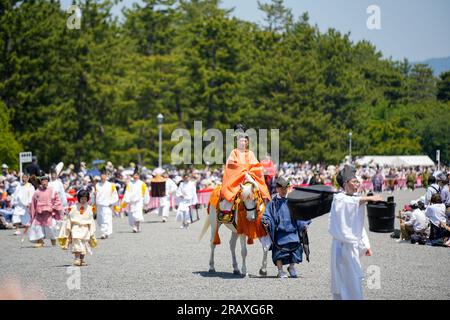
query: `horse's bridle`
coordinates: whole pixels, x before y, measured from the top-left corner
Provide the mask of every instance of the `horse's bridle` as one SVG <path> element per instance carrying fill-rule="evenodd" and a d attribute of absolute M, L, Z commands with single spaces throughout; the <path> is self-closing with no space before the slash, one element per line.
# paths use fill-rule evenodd
<path fill-rule="evenodd" d="M 243 202 L 244 206 L 246 210 L 247 211 L 251 211 L 256 210 L 257 206 L 256 207 L 256 203 L 255 201 L 255 206 L 252 208 L 247 208 L 245 204 L 245 202 Z"/>

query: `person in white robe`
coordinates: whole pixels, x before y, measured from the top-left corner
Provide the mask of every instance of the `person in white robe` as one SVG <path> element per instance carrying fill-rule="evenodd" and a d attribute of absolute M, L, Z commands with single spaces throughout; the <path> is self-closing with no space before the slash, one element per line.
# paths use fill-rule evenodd
<path fill-rule="evenodd" d="M 190 209 L 191 206 L 197 204 L 197 199 L 196 186 L 194 182 L 189 180 L 189 174 L 183 174 L 183 181 L 181 181 L 179 186 L 176 192 L 176 194 L 178 201 L 178 207 L 176 219 L 177 221 L 182 223 L 180 228 L 187 228 L 191 222 Z"/>
<path fill-rule="evenodd" d="M 152 181 L 164 181 L 165 185 L 165 195 L 162 197 L 158 197 L 159 199 L 158 216 L 162 217 L 162 222 L 166 222 L 169 218 L 170 208 L 170 199 L 176 192 L 178 188 L 176 184 L 162 168 L 157 168 L 152 172 L 155 177 Z"/>
<path fill-rule="evenodd" d="M 61 203 L 64 209 L 63 211 L 64 215 L 67 212 L 68 208 L 67 194 L 66 194 L 64 186 L 62 182 L 58 177 L 58 173 L 56 170 L 56 168 L 52 168 L 50 176 L 51 180 L 49 183 L 49 185 L 58 195 L 61 201 Z M 54 220 L 54 231 L 56 235 L 58 233 L 61 226 L 62 220 Z"/>
<path fill-rule="evenodd" d="M 30 214 L 31 202 L 35 189 L 33 185 L 29 182 L 29 174 L 23 174 L 22 179 L 22 183 L 18 186 L 13 194 L 12 198 L 12 202 L 14 209 L 12 218 L 12 222 L 16 227 L 15 235 L 20 235 L 19 224 L 28 228 L 30 224 Z"/>
<path fill-rule="evenodd" d="M 158 214 L 161 218 L 162 215 L 162 222 L 166 222 L 168 220 L 170 211 L 171 203 L 171 198 L 176 192 L 178 188 L 178 187 L 175 183 L 169 176 L 167 173 L 162 173 L 162 176 L 165 180 L 165 196 L 159 198 L 159 203 Z"/>
<path fill-rule="evenodd" d="M 57 173 L 54 168 L 53 170 L 52 168 L 51 175 L 51 181 L 49 182 L 49 186 L 55 191 L 57 192 L 61 201 L 61 203 L 65 209 L 68 208 L 67 194 L 66 194 L 64 186 L 62 182 L 58 177 Z"/>
<path fill-rule="evenodd" d="M 95 184 L 94 195 L 94 201 L 97 218 L 97 223 L 101 234 L 100 239 L 106 239 L 113 234 L 113 207 L 118 203 L 119 199 L 118 193 L 115 185 L 107 180 L 107 174 L 106 169 L 103 169 L 100 177 L 100 181 Z"/>
<path fill-rule="evenodd" d="M 371 256 L 372 252 L 367 234 L 364 227 L 364 218 L 365 212 L 364 204 L 370 201 L 382 201 L 381 196 L 368 196 L 366 197 L 354 196 L 359 187 L 359 182 L 355 175 L 356 170 L 352 167 L 346 165 L 344 169 L 340 171 L 337 177 L 338 183 L 346 192 L 334 194 L 334 197 L 329 218 L 329 225 L 328 230 L 332 237 L 331 272 L 331 292 L 335 300 L 363 300 L 363 285 L 364 273 L 361 266 L 360 257 L 364 255 Z"/>
<path fill-rule="evenodd" d="M 144 206 L 148 204 L 150 200 L 150 197 L 148 189 L 146 185 L 140 178 L 137 166 L 133 175 L 133 179 L 128 183 L 126 187 L 125 192 L 123 199 L 123 204 L 129 207 L 128 215 L 129 223 L 132 228 L 133 232 L 136 233 L 141 231 L 141 224 L 144 220 L 143 214 Z"/>

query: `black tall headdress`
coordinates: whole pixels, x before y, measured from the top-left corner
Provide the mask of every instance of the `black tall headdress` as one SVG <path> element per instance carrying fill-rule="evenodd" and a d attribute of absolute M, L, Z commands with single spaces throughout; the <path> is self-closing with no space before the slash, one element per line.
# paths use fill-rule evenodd
<path fill-rule="evenodd" d="M 248 140 L 248 134 L 246 132 L 247 129 L 246 128 L 244 125 L 239 123 L 234 126 L 235 135 L 238 139 L 243 138 L 247 138 Z"/>
<path fill-rule="evenodd" d="M 356 178 L 356 169 L 352 166 L 348 165 L 344 165 L 346 166 L 341 170 L 339 172 L 336 178 L 336 180 L 341 187 L 343 187 L 344 183 L 345 183 L 355 178 Z"/>

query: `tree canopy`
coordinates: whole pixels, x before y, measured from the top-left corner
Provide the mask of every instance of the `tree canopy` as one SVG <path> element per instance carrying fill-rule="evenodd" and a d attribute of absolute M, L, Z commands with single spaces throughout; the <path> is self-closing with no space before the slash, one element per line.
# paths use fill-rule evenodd
<path fill-rule="evenodd" d="M 82 12 L 80 29 L 68 29 L 67 24 L 69 14 L 61 9 L 60 1 L 38 0 L 28 1 L 0 0 L 0 161 L 17 167 L 19 151 L 32 151 L 44 167 L 60 161 L 75 163 L 102 158 L 121 164 L 131 161 L 150 166 L 158 164 L 158 127 L 156 116 L 164 113 L 163 138 L 163 162 L 170 163 L 171 133 L 175 128 L 186 128 L 193 133 L 194 121 L 202 121 L 204 130 L 211 128 L 224 130 L 239 122 L 256 129 L 280 129 L 280 161 L 304 161 L 339 162 L 348 152 L 348 132 L 353 132 L 353 155 L 378 154 L 427 154 L 434 159 L 436 149 L 441 149 L 441 159 L 447 163 L 450 158 L 450 72 L 435 78 L 429 66 L 387 59 L 368 41 L 352 42 L 349 35 L 330 29 L 323 33 L 309 22 L 309 15 L 305 13 L 296 20 L 282 0 L 258 5 L 267 17 L 261 25 L 233 18 L 230 10 L 221 8 L 219 0 L 145 0 L 123 11 L 123 22 L 111 13 L 115 1 L 74 0 Z"/>

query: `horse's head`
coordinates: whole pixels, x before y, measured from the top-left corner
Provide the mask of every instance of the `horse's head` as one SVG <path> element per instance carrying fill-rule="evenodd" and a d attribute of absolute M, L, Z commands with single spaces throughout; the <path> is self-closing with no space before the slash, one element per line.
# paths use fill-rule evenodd
<path fill-rule="evenodd" d="M 256 208 L 257 204 L 256 200 L 254 196 L 254 184 L 247 182 L 248 183 L 241 184 L 241 199 L 243 202 L 247 215 L 247 220 L 250 221 L 255 221 L 257 217 L 256 214 Z"/>

